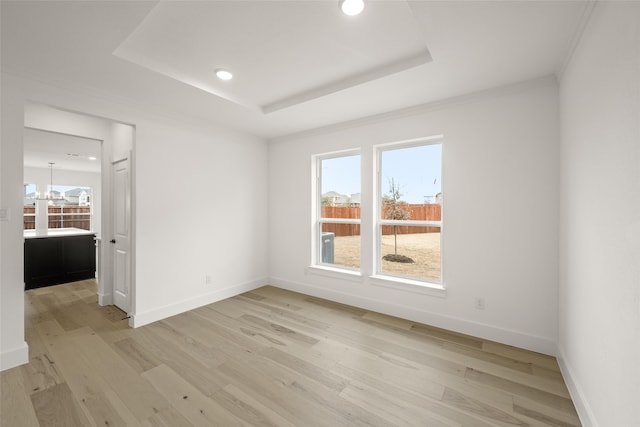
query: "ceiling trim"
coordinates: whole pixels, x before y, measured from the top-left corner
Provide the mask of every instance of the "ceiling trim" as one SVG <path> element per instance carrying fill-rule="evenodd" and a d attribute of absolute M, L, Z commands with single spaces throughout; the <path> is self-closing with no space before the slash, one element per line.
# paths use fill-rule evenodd
<path fill-rule="evenodd" d="M 574 36 L 571 41 L 571 44 L 558 72 L 557 71 L 558 80 L 561 81 L 565 72 L 569 65 L 578 46 L 579 46 L 586 28 L 592 16 L 598 0 L 587 0 L 584 10 L 576 29 Z"/>
<path fill-rule="evenodd" d="M 389 112 L 369 116 L 357 119 L 315 128 L 267 139 L 268 143 L 275 142 L 282 142 L 296 140 L 302 138 L 317 136 L 330 133 L 359 127 L 370 124 L 374 124 L 382 121 L 405 117 L 416 114 L 419 114 L 485 98 L 491 96 L 497 96 L 536 87 L 553 86 L 557 86 L 558 82 L 557 78 L 554 74 L 474 92 L 440 100 L 417 105 Z"/>
<path fill-rule="evenodd" d="M 262 114 L 267 114 L 309 101 L 365 83 L 419 66 L 432 62 L 432 58 L 429 51 L 426 49 L 420 53 L 367 71 L 359 74 L 353 75 L 343 79 L 337 80 L 310 90 L 261 106 Z"/>
<path fill-rule="evenodd" d="M 104 142 L 104 140 L 97 138 L 75 134 L 57 131 L 41 128 L 30 126 L 24 126 L 24 130 L 25 129 L 44 132 L 59 135 L 66 136 L 83 139 L 95 141 L 102 143 Z M 83 114 L 81 113 L 75 113 L 78 114 Z M 56 108 L 55 106 L 51 108 Z"/>

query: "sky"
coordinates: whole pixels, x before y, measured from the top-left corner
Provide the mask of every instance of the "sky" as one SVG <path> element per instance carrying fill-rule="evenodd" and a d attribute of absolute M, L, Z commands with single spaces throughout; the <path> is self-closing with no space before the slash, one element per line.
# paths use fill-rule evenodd
<path fill-rule="evenodd" d="M 86 189 L 90 189 L 90 187 L 82 186 L 74 185 L 76 186 L 62 185 L 53 185 L 53 188 L 51 185 L 47 185 L 47 190 L 48 192 L 51 188 L 53 191 L 69 191 L 78 188 Z M 25 193 L 35 192 L 36 190 L 36 185 L 34 184 L 26 184 L 24 185 L 25 189 Z"/>
<path fill-rule="evenodd" d="M 52 191 L 61 193 L 64 192 L 68 192 L 79 188 L 84 190 L 91 194 L 91 187 L 79 186 L 54 185 L 52 189 L 50 185 L 47 185 L 47 191 Z M 25 196 L 28 194 L 32 194 L 36 192 L 36 184 L 25 184 Z M 44 196 L 44 194 L 41 195 Z"/>
<path fill-rule="evenodd" d="M 401 200 L 413 204 L 419 204 L 433 202 L 436 194 L 442 191 L 441 182 L 441 143 L 423 146 L 382 151 L 381 189 L 382 193 L 388 193 L 389 187 L 389 181 L 392 177 L 400 188 Z M 328 159 L 323 159 L 322 164 L 322 192 L 335 191 L 341 194 L 352 194 L 360 192 L 360 155 Z"/>

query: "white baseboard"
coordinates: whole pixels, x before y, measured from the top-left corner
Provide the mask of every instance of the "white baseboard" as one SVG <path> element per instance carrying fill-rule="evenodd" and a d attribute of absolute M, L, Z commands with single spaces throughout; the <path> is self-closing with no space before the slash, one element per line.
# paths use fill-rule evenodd
<path fill-rule="evenodd" d="M 168 305 L 144 312 L 131 315 L 129 326 L 136 328 L 142 326 L 209 304 L 267 285 L 267 278 L 263 278 L 248 282 L 216 290 L 212 292 L 184 300 Z"/>
<path fill-rule="evenodd" d="M 303 283 L 293 282 L 279 278 L 270 278 L 269 284 L 277 287 L 354 306 L 377 312 L 402 318 L 469 335 L 549 355 L 555 356 L 557 351 L 557 343 L 553 340 L 516 331 L 445 315 L 396 304 L 392 302 L 373 299 L 357 295 L 319 287 Z"/>
<path fill-rule="evenodd" d="M 559 348 L 557 360 L 564 380 L 569 392 L 579 417 L 581 423 L 583 427 L 598 427 L 598 424 L 589 405 L 588 404 L 581 387 L 580 387 L 572 370 L 568 364 L 561 348 Z"/>
<path fill-rule="evenodd" d="M 9 350 L 3 351 L 0 355 L 0 372 L 29 362 L 29 356 L 28 345 L 25 341 L 22 346 Z"/>
<path fill-rule="evenodd" d="M 99 306 L 112 305 L 113 305 L 113 294 L 110 293 L 106 294 L 100 294 L 99 292 L 98 297 L 98 302 Z"/>

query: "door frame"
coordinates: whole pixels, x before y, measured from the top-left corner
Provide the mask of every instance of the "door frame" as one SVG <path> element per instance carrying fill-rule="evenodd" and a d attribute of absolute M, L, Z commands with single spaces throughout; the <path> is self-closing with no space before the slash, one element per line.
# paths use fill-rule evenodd
<path fill-rule="evenodd" d="M 128 243 L 126 248 L 127 254 L 125 261 L 125 271 L 128 288 L 126 299 L 128 308 L 126 312 L 130 320 L 133 306 L 132 302 L 133 292 L 132 283 L 133 279 L 132 268 L 132 260 L 133 256 L 132 245 L 133 224 L 132 217 L 132 204 L 133 200 L 132 193 L 132 150 L 116 155 L 112 156 L 109 172 L 112 192 L 111 197 L 112 203 L 110 207 L 110 216 L 111 232 L 110 236 L 105 236 L 105 241 L 109 239 L 111 244 L 105 245 L 105 249 L 108 247 L 112 260 L 111 266 L 112 274 L 112 304 L 124 311 L 124 309 L 116 304 L 116 276 L 115 272 L 117 265 L 117 261 L 114 255 L 118 247 L 115 240 L 120 240 L 115 231 L 116 216 L 115 212 L 116 210 L 115 193 L 117 189 L 115 184 L 115 174 L 117 165 L 122 162 L 127 162 L 127 192 L 126 197 L 129 199 L 124 202 L 128 204 L 127 215 L 127 237 Z"/>
<path fill-rule="evenodd" d="M 98 302 L 99 306 L 114 305 L 114 293 L 115 283 L 113 275 L 114 271 L 114 253 L 109 242 L 113 238 L 114 230 L 113 208 L 114 204 L 113 195 L 114 190 L 113 185 L 112 163 L 125 158 L 129 159 L 130 187 L 130 212 L 129 223 L 130 227 L 129 260 L 130 306 L 126 317 L 130 327 L 134 327 L 134 321 L 136 302 L 136 294 L 135 271 L 136 267 L 135 256 L 136 229 L 135 223 L 135 143 L 137 130 L 135 125 L 108 119 L 104 119 L 112 125 L 118 124 L 131 127 L 132 135 L 130 146 L 124 149 L 116 146 L 116 142 L 111 139 L 103 145 L 103 153 L 102 166 L 104 171 L 102 188 L 103 200 L 108 198 L 107 207 L 107 214 L 102 216 L 101 254 L 100 260 L 102 265 L 98 281 Z"/>
<path fill-rule="evenodd" d="M 30 101 L 29 104 L 39 105 L 46 109 L 50 110 L 48 119 L 65 118 L 73 120 L 62 120 L 66 126 L 50 125 L 57 120 L 45 120 L 46 126 L 38 126 L 28 125 L 26 115 L 22 127 L 102 141 L 101 176 L 101 233 L 100 237 L 97 278 L 98 282 L 98 305 L 113 305 L 113 258 L 111 252 L 106 245 L 111 238 L 113 228 L 112 209 L 113 204 L 112 191 L 111 162 L 116 157 L 124 157 L 120 153 L 126 151 L 129 162 L 131 191 L 130 231 L 131 229 L 129 262 L 130 268 L 130 297 L 129 326 L 133 327 L 133 320 L 136 306 L 135 259 L 135 166 L 135 149 L 137 128 L 134 124 L 123 122 L 81 111 L 75 111 L 51 105 Z M 131 139 L 125 144 L 119 141 L 117 127 L 127 126 L 131 128 Z"/>

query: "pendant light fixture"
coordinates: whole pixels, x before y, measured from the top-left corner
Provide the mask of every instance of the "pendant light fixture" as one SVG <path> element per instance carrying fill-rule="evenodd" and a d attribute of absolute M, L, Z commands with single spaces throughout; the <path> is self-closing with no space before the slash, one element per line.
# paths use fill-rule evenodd
<path fill-rule="evenodd" d="M 60 200 L 65 200 L 65 196 L 61 193 L 60 192 L 58 197 L 54 197 L 53 194 L 53 168 L 54 162 L 48 162 L 50 170 L 50 187 L 49 191 L 45 192 L 45 193 L 44 197 L 40 197 L 40 196 L 39 192 L 36 192 L 36 196 L 35 199 L 38 200 L 45 200 L 49 201 Z"/>

